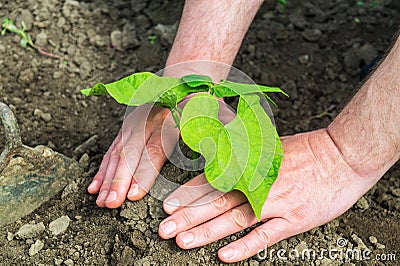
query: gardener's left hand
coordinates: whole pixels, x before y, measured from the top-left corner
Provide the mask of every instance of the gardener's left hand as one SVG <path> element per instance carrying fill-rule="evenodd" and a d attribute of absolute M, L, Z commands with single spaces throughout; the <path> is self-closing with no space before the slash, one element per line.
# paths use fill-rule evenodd
<path fill-rule="evenodd" d="M 325 129 L 282 138 L 285 155 L 277 180 L 272 187 L 262 210 L 261 218 L 264 223 L 242 238 L 219 250 L 218 257 L 225 262 L 234 262 L 242 260 L 254 255 L 260 250 L 270 246 L 279 241 L 323 224 L 335 218 L 346 211 L 367 191 L 372 187 L 379 177 L 365 177 L 356 173 L 345 161 Z M 248 202 L 241 192 L 235 191 L 223 195 L 212 188 L 207 182 L 204 175 L 200 175 L 175 191 L 164 201 L 164 209 L 170 216 L 160 223 L 159 235 L 166 239 L 176 237 L 177 245 L 184 249 L 189 249 L 205 245 L 256 224 L 257 220 Z"/>

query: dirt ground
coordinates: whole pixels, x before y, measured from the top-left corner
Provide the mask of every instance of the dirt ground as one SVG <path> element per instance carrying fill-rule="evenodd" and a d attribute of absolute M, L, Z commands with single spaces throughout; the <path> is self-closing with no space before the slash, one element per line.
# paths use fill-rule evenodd
<path fill-rule="evenodd" d="M 136 71 L 156 71 L 162 68 L 168 54 L 183 5 L 183 1 L 96 0 L 76 1 L 37 0 L 15 1 L 0 0 L 0 19 L 6 17 L 25 22 L 35 43 L 48 51 L 64 57 L 65 59 L 48 58 L 19 45 L 19 38 L 10 33 L 0 37 L 0 100 L 11 107 L 19 121 L 23 142 L 31 147 L 42 144 L 78 160 L 86 152 L 90 159 L 84 174 L 71 181 L 64 190 L 27 217 L 0 229 L 0 265 L 221 265 L 216 255 L 218 249 L 247 232 L 242 232 L 201 248 L 190 250 L 180 250 L 173 240 L 162 240 L 157 234 L 158 224 L 165 215 L 158 200 L 149 197 L 137 202 L 127 202 L 120 208 L 113 210 L 97 208 L 95 204 L 95 197 L 88 194 L 86 189 L 104 154 L 118 131 L 126 109 L 107 97 L 84 97 L 78 91 L 99 81 L 108 82 Z M 342 0 L 330 1 L 314 0 L 310 1 L 288 0 L 289 6 L 286 10 L 272 1 L 266 1 L 259 12 L 248 33 L 234 65 L 242 70 L 259 83 L 280 86 L 290 94 L 290 99 L 277 99 L 280 109 L 274 109 L 277 127 L 281 136 L 326 127 L 361 85 L 359 75 L 361 67 L 386 50 L 390 45 L 400 20 L 400 1 L 358 1 Z M 370 249 L 374 258 L 376 254 L 395 254 L 397 261 L 357 260 L 332 260 L 327 257 L 307 260 L 280 260 L 275 256 L 269 259 L 251 258 L 237 265 L 355 265 L 398 265 L 400 260 L 400 193 L 399 162 L 359 202 L 343 215 L 328 224 L 283 241 L 270 248 L 301 249 L 310 248 L 319 250 L 337 246 L 337 238 L 347 239 L 346 248 Z M 49 223 L 61 217 L 68 225 L 59 235 L 54 235 L 49 228 Z M 184 172 L 167 163 L 162 173 L 173 178 Z M 17 231 L 25 224 L 35 225 L 28 235 L 17 235 Z M 156 36 L 154 43 L 149 40 L 149 36 Z M 1 137 L 0 148 L 5 144 Z"/>

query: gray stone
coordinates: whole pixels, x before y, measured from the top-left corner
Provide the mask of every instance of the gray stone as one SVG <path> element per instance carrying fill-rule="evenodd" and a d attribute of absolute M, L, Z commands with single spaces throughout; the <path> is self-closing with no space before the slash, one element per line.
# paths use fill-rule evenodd
<path fill-rule="evenodd" d="M 44 232 L 45 228 L 43 222 L 41 222 L 37 224 L 24 224 L 15 234 L 15 236 L 19 239 L 25 239 L 32 238 L 39 235 Z"/>
<path fill-rule="evenodd" d="M 115 30 L 111 32 L 110 37 L 111 41 L 111 45 L 112 47 L 117 49 L 120 50 L 122 49 L 122 32 L 118 30 Z"/>
<path fill-rule="evenodd" d="M 0 44 L 0 52 L 5 52 L 6 51 L 6 47 L 4 45 Z"/>
<path fill-rule="evenodd" d="M 377 58 L 378 53 L 377 49 L 375 47 L 368 43 L 365 43 L 358 51 L 358 55 L 361 60 L 366 64 L 370 63 L 376 56 Z"/>
<path fill-rule="evenodd" d="M 125 49 L 134 48 L 138 46 L 139 46 L 140 43 L 136 35 L 136 33 L 134 25 L 129 24 L 125 24 L 122 31 L 122 47 Z"/>
<path fill-rule="evenodd" d="M 375 244 L 377 243 L 377 238 L 373 236 L 370 236 L 369 239 L 370 243 Z"/>
<path fill-rule="evenodd" d="M 308 54 L 304 54 L 306 55 L 302 55 L 298 58 L 300 63 L 306 65 L 308 64 L 310 60 L 309 60 L 310 58 Z"/>
<path fill-rule="evenodd" d="M 165 42 L 170 45 L 171 44 L 172 44 L 176 33 L 178 24 L 176 23 L 172 25 L 166 25 L 160 24 L 156 25 L 155 30 L 155 31 L 160 37 L 163 42 Z"/>
<path fill-rule="evenodd" d="M 357 201 L 356 205 L 357 207 L 363 210 L 365 210 L 369 208 L 369 205 L 368 201 L 364 198 L 366 197 L 362 197 Z"/>
<path fill-rule="evenodd" d="M 14 234 L 10 233 L 12 232 L 7 232 L 7 239 L 8 241 L 12 241 L 14 238 Z"/>
<path fill-rule="evenodd" d="M 317 42 L 320 38 L 322 34 L 320 30 L 318 29 L 305 29 L 301 34 L 302 37 L 306 40 L 310 42 Z"/>
<path fill-rule="evenodd" d="M 35 109 L 33 113 L 33 115 L 40 118 L 43 114 L 43 111 L 39 109 Z"/>
<path fill-rule="evenodd" d="M 67 18 L 72 18 L 76 16 L 77 15 L 77 11 L 80 7 L 80 5 L 78 1 L 72 0 L 66 0 L 66 1 L 63 6 L 62 11 L 63 15 Z"/>
<path fill-rule="evenodd" d="M 53 78 L 55 79 L 59 79 L 62 75 L 63 74 L 59 71 L 55 71 L 53 74 Z"/>
<path fill-rule="evenodd" d="M 79 74 L 81 79 L 84 80 L 90 76 L 90 73 L 92 69 L 91 64 L 87 61 L 85 61 L 80 65 L 79 70 Z"/>
<path fill-rule="evenodd" d="M 44 246 L 44 243 L 40 240 L 35 240 L 37 241 L 33 244 L 31 246 L 29 250 L 29 256 L 33 256 L 37 254 Z"/>
<path fill-rule="evenodd" d="M 68 216 L 61 216 L 61 217 L 53 221 L 49 224 L 49 228 L 52 234 L 54 235 L 58 235 L 66 231 L 69 225 L 71 220 L 70 219 Z"/>
<path fill-rule="evenodd" d="M 45 122 L 47 123 L 51 121 L 52 119 L 52 117 L 50 113 L 44 113 L 41 115 L 41 119 Z"/>
<path fill-rule="evenodd" d="M 72 259 L 68 259 L 64 261 L 64 265 L 69 266 L 73 266 L 74 264 L 73 260 Z"/>
<path fill-rule="evenodd" d="M 33 22 L 33 16 L 31 12 L 27 9 L 23 9 L 16 19 L 17 26 L 20 27 L 21 27 L 23 21 L 25 25 L 27 30 L 31 30 Z"/>
<path fill-rule="evenodd" d="M 58 266 L 62 264 L 63 262 L 63 260 L 61 259 L 55 258 L 54 261 L 54 265 Z"/>
<path fill-rule="evenodd" d="M 94 42 L 94 44 L 98 46 L 99 47 L 103 47 L 110 46 L 110 37 L 108 36 L 95 35 L 94 39 L 90 40 Z"/>
<path fill-rule="evenodd" d="M 59 18 L 56 24 L 57 28 L 61 28 L 59 29 L 63 28 L 66 23 L 66 21 L 64 17 L 59 17 Z"/>
<path fill-rule="evenodd" d="M 46 46 L 47 44 L 47 35 L 45 31 L 41 31 L 37 36 L 36 34 L 36 38 L 35 45 L 36 45 L 40 47 Z"/>

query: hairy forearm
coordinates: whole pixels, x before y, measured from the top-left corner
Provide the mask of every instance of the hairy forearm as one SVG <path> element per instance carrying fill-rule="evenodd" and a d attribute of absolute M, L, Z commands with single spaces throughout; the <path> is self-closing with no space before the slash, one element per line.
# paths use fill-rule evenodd
<path fill-rule="evenodd" d="M 203 60 L 216 62 L 231 65 L 239 49 L 245 34 L 249 26 L 261 4 L 263 0 L 187 0 L 185 4 L 182 16 L 176 37 L 166 64 L 167 67 L 179 63 L 196 60 Z M 226 78 L 228 67 L 221 67 L 217 64 L 203 63 L 194 63 L 182 65 L 184 67 L 166 70 L 175 75 L 182 75 L 192 73 L 197 73 L 210 76 L 216 81 Z"/>
<path fill-rule="evenodd" d="M 378 68 L 362 87 L 350 102 L 331 124 L 328 128 L 328 132 L 350 166 L 359 174 L 367 177 L 380 178 L 394 163 L 400 159 L 400 38 L 398 38 L 394 46 L 385 59 Z"/>

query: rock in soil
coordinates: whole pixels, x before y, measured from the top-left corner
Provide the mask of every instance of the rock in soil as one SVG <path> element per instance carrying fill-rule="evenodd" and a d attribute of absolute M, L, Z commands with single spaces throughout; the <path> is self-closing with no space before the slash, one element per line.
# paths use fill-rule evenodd
<path fill-rule="evenodd" d="M 37 224 L 24 224 L 15 234 L 15 236 L 19 239 L 26 239 L 35 237 L 41 234 L 45 231 L 45 227 L 43 222 L 41 222 Z"/>
<path fill-rule="evenodd" d="M 33 244 L 31 246 L 29 250 L 29 256 L 33 256 L 37 254 L 44 246 L 44 243 L 40 240 L 35 240 L 37 241 Z"/>
<path fill-rule="evenodd" d="M 49 229 L 53 235 L 58 235 L 64 233 L 67 229 L 71 221 L 69 217 L 67 216 L 61 216 L 61 217 L 53 221 L 49 224 Z"/>

